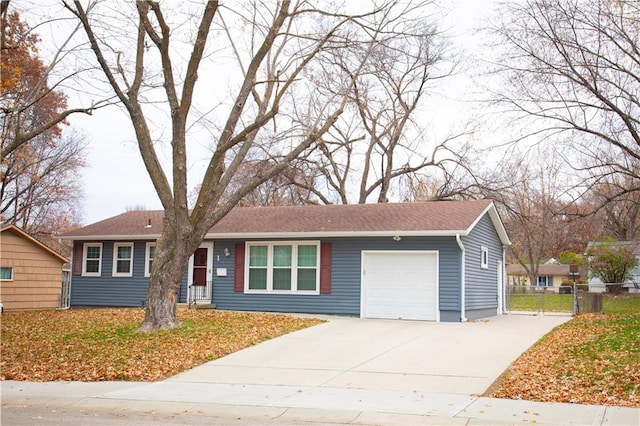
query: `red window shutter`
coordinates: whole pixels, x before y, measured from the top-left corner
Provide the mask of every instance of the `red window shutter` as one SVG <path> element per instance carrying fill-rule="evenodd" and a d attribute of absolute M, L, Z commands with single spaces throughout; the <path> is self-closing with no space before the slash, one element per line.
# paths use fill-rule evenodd
<path fill-rule="evenodd" d="M 78 242 L 74 242 L 73 259 L 73 275 L 78 276 L 82 275 L 83 248 L 83 244 Z"/>
<path fill-rule="evenodd" d="M 331 293 L 331 277 L 332 247 L 331 243 L 325 242 L 321 243 L 320 276 L 320 294 L 327 294 Z"/>
<path fill-rule="evenodd" d="M 244 282 L 245 260 L 245 243 L 237 243 L 235 246 L 234 273 L 234 292 L 244 292 Z"/>

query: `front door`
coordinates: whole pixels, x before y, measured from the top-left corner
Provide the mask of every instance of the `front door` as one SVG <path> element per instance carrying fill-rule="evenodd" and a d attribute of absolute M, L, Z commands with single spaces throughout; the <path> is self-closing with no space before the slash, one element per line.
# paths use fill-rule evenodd
<path fill-rule="evenodd" d="M 189 286 L 188 297 L 189 303 L 200 302 L 210 303 L 212 291 L 212 263 L 213 243 L 204 243 L 197 249 L 191 257 L 189 267 Z"/>
<path fill-rule="evenodd" d="M 193 256 L 193 265 L 192 284 L 195 286 L 206 286 L 207 280 L 207 275 L 208 249 L 205 247 L 201 247 L 196 250 Z"/>

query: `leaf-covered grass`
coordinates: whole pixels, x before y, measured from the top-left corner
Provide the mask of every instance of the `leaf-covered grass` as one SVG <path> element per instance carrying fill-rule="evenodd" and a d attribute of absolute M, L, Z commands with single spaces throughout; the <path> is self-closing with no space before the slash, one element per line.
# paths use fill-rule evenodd
<path fill-rule="evenodd" d="M 624 297 L 620 298 L 605 298 L 603 302 L 605 314 L 588 314 L 579 316 L 553 330 L 515 361 L 486 394 L 493 397 L 553 402 L 563 402 L 640 407 L 640 297 Z"/>
<path fill-rule="evenodd" d="M 203 363 L 281 335 L 320 323 L 321 320 L 280 315 L 197 310 L 179 310 L 178 317 L 183 324 L 177 329 L 149 334 L 140 334 L 136 332 L 144 317 L 143 308 L 121 309 L 87 309 L 59 311 L 4 312 L 1 317 L 1 345 L 0 378 L 6 380 L 50 381 L 59 380 L 94 381 L 154 381 L 163 379 Z"/>

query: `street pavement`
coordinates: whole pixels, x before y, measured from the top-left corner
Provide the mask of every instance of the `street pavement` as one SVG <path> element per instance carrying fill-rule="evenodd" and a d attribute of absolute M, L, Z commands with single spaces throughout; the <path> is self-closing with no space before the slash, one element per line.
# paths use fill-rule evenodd
<path fill-rule="evenodd" d="M 554 327 L 568 320 L 568 316 L 505 315 L 484 320 L 457 324 L 328 317 L 325 323 L 262 343 L 156 383 L 116 382 L 52 382 L 42 383 L 5 381 L 0 384 L 2 399 L 2 424 L 60 424 L 62 418 L 66 425 L 95 424 L 284 424 L 331 424 L 382 425 L 442 424 L 459 425 L 496 424 L 560 425 L 571 424 L 598 425 L 640 425 L 640 409 L 631 408 L 509 400 L 481 397 L 483 393 L 516 357 Z"/>

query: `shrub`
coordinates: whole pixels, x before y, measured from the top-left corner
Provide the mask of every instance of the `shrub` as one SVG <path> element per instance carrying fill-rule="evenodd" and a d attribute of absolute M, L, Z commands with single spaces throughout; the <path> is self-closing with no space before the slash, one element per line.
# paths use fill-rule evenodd
<path fill-rule="evenodd" d="M 600 279 L 605 285 L 608 291 L 618 291 L 622 286 L 612 286 L 606 284 L 619 284 L 623 283 L 629 279 L 633 270 L 638 265 L 638 260 L 633 251 L 628 245 L 608 241 L 596 245 L 590 248 L 587 253 L 590 258 L 589 263 L 591 275 Z"/>

